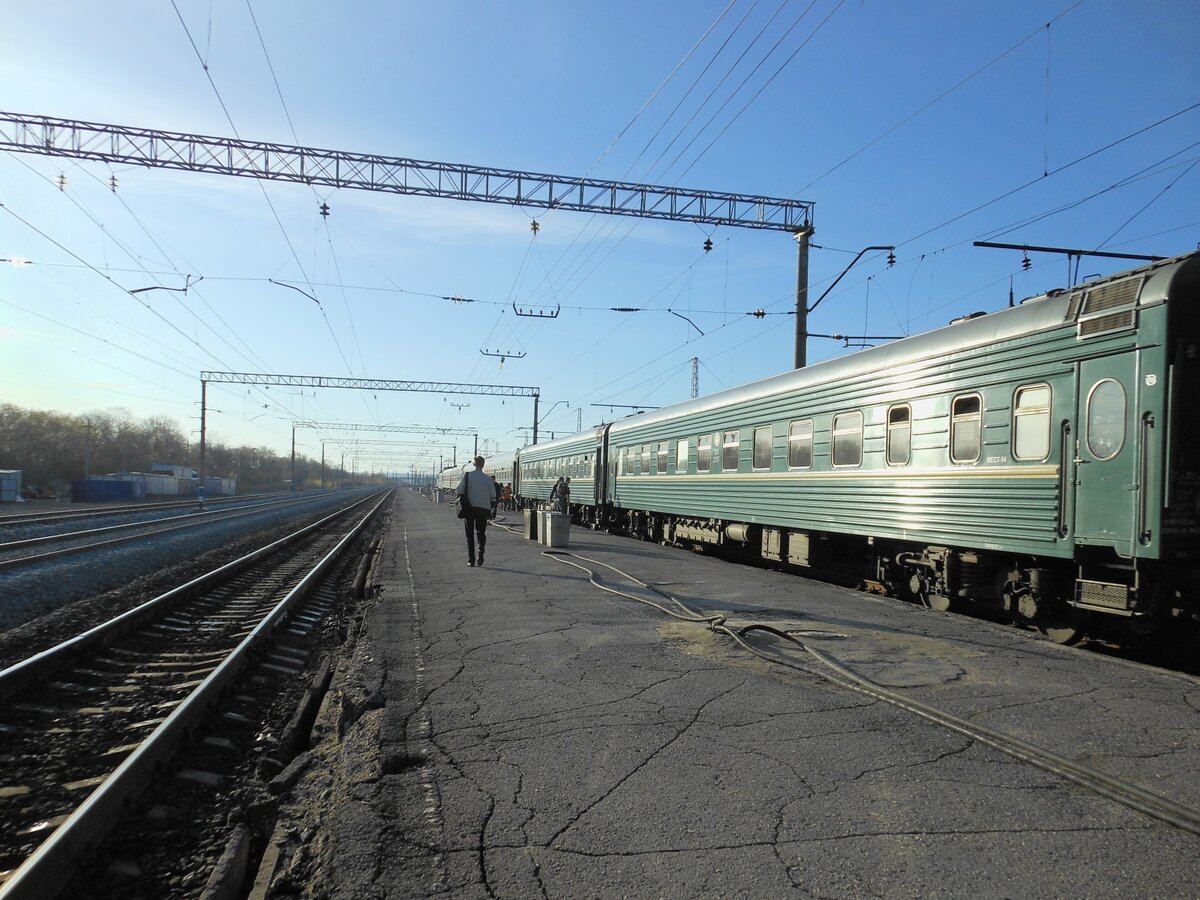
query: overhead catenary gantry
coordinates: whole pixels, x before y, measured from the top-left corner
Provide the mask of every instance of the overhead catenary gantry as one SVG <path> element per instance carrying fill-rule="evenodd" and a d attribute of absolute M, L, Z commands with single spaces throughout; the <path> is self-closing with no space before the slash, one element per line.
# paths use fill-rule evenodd
<path fill-rule="evenodd" d="M 0 111 L 0 149 L 126 165 L 139 165 L 324 186 L 505 204 L 533 208 L 682 221 L 705 225 L 781 231 L 793 234 L 798 242 L 796 314 L 796 368 L 806 364 L 808 269 L 809 240 L 814 230 L 812 201 L 551 174 L 322 149 Z"/>
<path fill-rule="evenodd" d="M 327 431 L 337 431 L 418 434 L 445 436 L 474 436 L 474 453 L 478 455 L 478 429 L 429 426 L 388 424 L 378 425 L 359 423 L 313 422 L 298 421 L 294 427 Z"/>
<path fill-rule="evenodd" d="M 216 371 L 201 371 L 200 375 L 201 387 L 199 481 L 203 487 L 205 475 L 207 389 L 209 382 L 221 383 L 332 388 L 358 390 L 472 394 L 508 397 L 518 396 L 533 397 L 533 443 L 537 441 L 538 408 L 540 391 L 537 387 L 505 385 L 492 385 L 326 376 L 293 375 Z"/>
<path fill-rule="evenodd" d="M 0 112 L 0 149 L 49 155 L 318 185 L 545 208 L 673 220 L 795 233 L 812 228 L 813 203 L 799 200 L 577 177 L 314 148 L 5 112 Z"/>

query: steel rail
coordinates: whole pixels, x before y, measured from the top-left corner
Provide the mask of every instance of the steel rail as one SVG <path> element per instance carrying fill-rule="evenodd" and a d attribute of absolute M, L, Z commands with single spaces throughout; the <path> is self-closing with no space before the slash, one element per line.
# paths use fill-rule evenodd
<path fill-rule="evenodd" d="M 161 528 L 107 540 L 71 546 L 36 554 L 0 560 L 0 570 L 19 567 L 57 557 L 87 552 L 120 544 L 210 524 L 241 518 L 268 511 L 262 507 L 279 506 L 298 501 L 288 500 L 256 505 L 247 511 L 229 510 L 219 510 L 212 513 L 200 513 L 147 522 L 130 523 L 63 535 L 46 536 L 0 545 L 0 553 L 24 543 L 44 543 L 60 539 L 66 539 L 92 533 L 99 533 L 137 527 L 147 527 L 162 522 L 193 518 L 197 516 L 215 516 L 201 521 L 192 521 L 166 528 Z"/>
<path fill-rule="evenodd" d="M 203 720 L 211 706 L 249 663 L 252 649 L 270 639 L 294 609 L 385 503 L 386 494 L 272 609 L 221 664 L 192 691 L 151 734 L 38 848 L 0 888 L 0 900 L 44 900 L 57 894 L 69 880 L 80 854 L 103 838 L 112 827 L 127 800 L 141 792 L 153 777 L 159 764 L 170 758 L 186 735 Z"/>
<path fill-rule="evenodd" d="M 0 528 L 41 524 L 51 524 L 72 519 L 93 517 L 97 518 L 110 515 L 121 515 L 197 505 L 197 498 L 191 497 L 185 500 L 166 500 L 116 506 L 97 506 L 86 509 L 76 509 L 46 513 L 16 513 L 10 514 L 0 513 Z M 248 499 L 247 495 L 231 497 L 210 497 L 206 502 L 216 505 L 220 503 Z M 269 495 L 251 495 L 251 499 L 261 499 Z"/>
<path fill-rule="evenodd" d="M 78 635 L 0 671 L 0 700 L 3 700 L 47 674 L 59 665 L 65 657 L 99 643 L 111 641 L 115 636 L 146 621 L 162 607 L 183 599 L 222 580 L 251 565 L 273 552 L 301 539 L 358 506 L 370 501 L 373 497 L 365 497 L 288 535 L 176 587 Z"/>
<path fill-rule="evenodd" d="M 230 509 L 207 510 L 166 517 L 112 525 L 106 525 L 74 532 L 66 532 L 21 539 L 0 543 L 0 554 L 24 547 L 83 537 L 189 519 L 195 519 L 202 516 L 211 517 L 230 512 L 257 510 L 274 505 L 282 505 L 292 502 L 298 502 L 301 498 L 292 497 L 285 500 L 276 500 L 252 503 Z M 311 496 L 302 499 L 313 499 Z"/>

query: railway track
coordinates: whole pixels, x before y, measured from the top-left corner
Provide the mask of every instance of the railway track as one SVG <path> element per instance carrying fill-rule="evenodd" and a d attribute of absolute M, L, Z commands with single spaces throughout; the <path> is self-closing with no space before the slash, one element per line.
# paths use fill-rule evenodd
<path fill-rule="evenodd" d="M 232 509 L 205 510 L 172 517 L 103 526 L 83 530 L 24 538 L 0 543 L 0 570 L 11 569 L 66 555 L 89 552 L 101 548 L 188 529 L 216 522 L 233 520 L 259 514 L 265 511 L 309 502 L 312 497 L 290 498 L 239 506 Z M 63 545 L 54 549 L 39 549 L 56 544 Z"/>
<path fill-rule="evenodd" d="M 0 814 L 7 826 L 0 836 L 0 898 L 48 897 L 61 888 L 82 851 L 108 833 L 128 798 L 137 794 L 249 661 L 297 612 L 314 587 L 386 501 L 376 494 L 240 558 L 38 655 L 0 671 Z M 298 628 L 310 627 L 323 614 L 320 609 L 304 610 Z M 285 649 L 275 650 L 279 664 L 292 664 Z"/>
<path fill-rule="evenodd" d="M 144 513 L 151 513 L 167 509 L 195 508 L 198 502 L 194 497 L 179 501 L 154 501 L 135 504 L 109 505 L 97 505 L 84 509 L 73 509 L 51 512 L 43 511 L 24 513 L 0 513 L 0 528 L 19 526 L 48 524 L 79 519 L 97 518 Z M 249 498 L 245 496 L 208 498 L 204 503 L 210 507 L 214 507 L 244 502 Z M 279 493 L 253 495 L 255 500 L 279 497 Z"/>

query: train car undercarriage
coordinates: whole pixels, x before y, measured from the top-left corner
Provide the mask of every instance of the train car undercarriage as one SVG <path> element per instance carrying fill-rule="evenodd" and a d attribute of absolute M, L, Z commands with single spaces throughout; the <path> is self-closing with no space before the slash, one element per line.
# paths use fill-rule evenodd
<path fill-rule="evenodd" d="M 1144 638 L 1173 623 L 1200 623 L 1200 573 L 1192 573 L 1188 584 L 1165 584 L 1157 577 L 1152 561 L 1130 561 L 1090 548 L 1080 548 L 1078 560 L 1034 557 L 1001 552 L 905 543 L 889 539 L 810 532 L 707 518 L 683 517 L 637 510 L 611 509 L 594 519 L 600 526 L 644 540 L 701 551 L 712 551 L 743 562 L 777 564 L 782 568 L 946 611 L 975 612 L 1016 625 L 1036 628 L 1058 643 L 1075 644 L 1099 625 L 1103 630 Z"/>

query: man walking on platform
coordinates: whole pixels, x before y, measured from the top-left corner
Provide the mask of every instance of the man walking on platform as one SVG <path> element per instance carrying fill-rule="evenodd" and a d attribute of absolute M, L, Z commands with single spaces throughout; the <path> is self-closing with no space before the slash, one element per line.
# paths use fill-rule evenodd
<path fill-rule="evenodd" d="M 464 519 L 465 533 L 468 550 L 468 567 L 483 566 L 486 540 L 486 529 L 493 507 L 498 500 L 495 483 L 491 477 L 483 472 L 485 460 L 481 455 L 474 458 L 474 470 L 465 473 L 456 488 L 456 493 L 470 504 Z M 476 537 L 478 541 L 478 556 L 476 556 Z"/>

